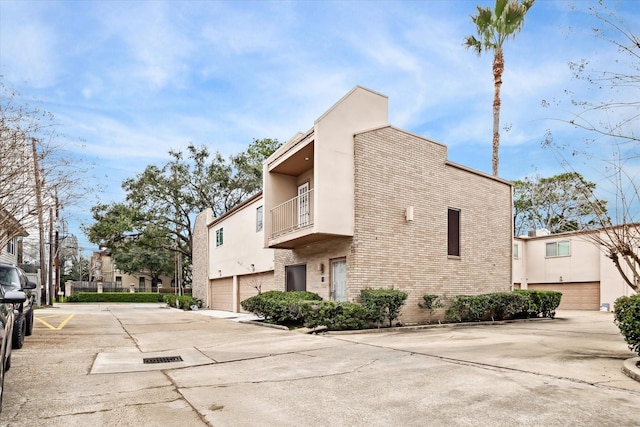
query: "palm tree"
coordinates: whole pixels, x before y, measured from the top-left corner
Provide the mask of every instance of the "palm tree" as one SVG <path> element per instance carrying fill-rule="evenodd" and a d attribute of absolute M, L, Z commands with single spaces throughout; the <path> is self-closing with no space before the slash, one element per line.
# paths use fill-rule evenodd
<path fill-rule="evenodd" d="M 524 23 L 524 18 L 527 12 L 536 0 L 522 0 L 522 4 L 517 0 L 496 0 L 495 9 L 477 7 L 478 13 L 471 17 L 477 28 L 478 34 L 478 39 L 473 35 L 466 37 L 465 46 L 475 51 L 479 56 L 486 51 L 493 51 L 494 55 L 493 64 L 494 88 L 493 115 L 493 140 L 492 163 L 493 175 L 498 177 L 499 149 L 500 136 L 499 131 L 499 119 L 501 103 L 500 98 L 500 90 L 502 83 L 502 76 L 504 68 L 503 43 L 510 37 L 514 37 L 521 29 Z"/>

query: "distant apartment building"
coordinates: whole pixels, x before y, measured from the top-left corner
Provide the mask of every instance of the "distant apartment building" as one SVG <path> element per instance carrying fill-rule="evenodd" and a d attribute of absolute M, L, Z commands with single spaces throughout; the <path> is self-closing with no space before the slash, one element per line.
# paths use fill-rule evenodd
<path fill-rule="evenodd" d="M 626 284 L 611 259 L 607 257 L 606 249 L 595 243 L 591 236 L 596 233 L 605 236 L 602 230 L 591 230 L 556 234 L 540 233 L 514 238 L 513 277 L 514 289 L 555 290 L 563 293 L 559 309 L 600 310 L 612 310 L 615 301 L 618 297 L 636 294 L 631 287 Z M 622 268 L 629 274 L 629 267 L 623 264 Z"/>

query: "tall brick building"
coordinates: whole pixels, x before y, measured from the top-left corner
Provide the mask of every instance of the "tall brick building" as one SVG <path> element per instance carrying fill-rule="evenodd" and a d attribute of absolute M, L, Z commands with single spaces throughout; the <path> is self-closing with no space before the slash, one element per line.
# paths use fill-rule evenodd
<path fill-rule="evenodd" d="M 287 290 L 306 290 L 319 293 L 324 299 L 356 301 L 362 288 L 396 288 L 410 293 L 400 319 L 406 322 L 419 322 L 426 319 L 426 313 L 417 306 L 424 294 L 436 294 L 448 298 L 458 295 L 511 290 L 512 228 L 512 190 L 509 182 L 447 161 L 447 146 L 388 125 L 388 97 L 357 86 L 317 120 L 309 131 L 297 135 L 275 152 L 264 164 L 264 188 L 262 196 L 251 203 L 263 216 L 264 227 L 254 235 L 273 259 L 273 270 L 249 272 L 229 281 L 216 259 L 229 261 L 229 250 L 237 255 L 236 263 L 255 265 L 233 247 L 247 244 L 246 238 L 234 242 L 235 227 L 243 227 L 239 221 L 222 218 L 208 222 L 207 235 L 200 233 L 198 238 L 214 239 L 224 232 L 224 242 L 208 252 L 209 283 L 194 286 L 194 293 L 199 288 L 211 307 L 224 308 L 216 305 L 216 295 L 237 295 L 231 300 L 239 301 L 241 277 L 249 274 L 274 274 L 268 288 Z M 255 228 L 253 211 L 244 226 Z M 227 309 L 237 311 L 239 306 L 231 304 Z M 230 211 L 227 218 L 242 214 Z M 225 291 L 217 286 L 226 280 Z"/>

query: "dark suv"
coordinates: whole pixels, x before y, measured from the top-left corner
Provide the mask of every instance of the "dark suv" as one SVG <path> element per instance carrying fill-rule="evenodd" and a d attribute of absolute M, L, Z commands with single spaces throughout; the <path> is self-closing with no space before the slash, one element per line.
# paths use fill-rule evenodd
<path fill-rule="evenodd" d="M 26 296 L 24 292 L 18 291 L 6 291 L 0 286 L 0 412 L 2 408 L 2 399 L 4 388 L 4 384 L 5 372 L 9 370 L 11 365 L 12 339 L 11 340 L 14 322 L 14 306 L 26 302 Z"/>
<path fill-rule="evenodd" d="M 15 311 L 12 341 L 12 348 L 16 349 L 20 349 L 23 345 L 25 337 L 31 335 L 33 330 L 34 316 L 33 307 L 34 295 L 28 291 L 26 301 L 20 303 L 14 304 L 14 313 Z M 12 291 L 24 291 L 36 288 L 36 284 L 29 281 L 23 270 L 15 266 L 7 264 L 0 264 L 0 284 L 5 292 Z"/>

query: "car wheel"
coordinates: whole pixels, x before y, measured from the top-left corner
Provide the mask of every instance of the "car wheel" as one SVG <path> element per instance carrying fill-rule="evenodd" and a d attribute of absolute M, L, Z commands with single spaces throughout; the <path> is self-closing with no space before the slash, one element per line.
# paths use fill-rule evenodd
<path fill-rule="evenodd" d="M 25 314 L 21 313 L 16 316 L 14 323 L 13 337 L 12 344 L 12 348 L 17 349 L 22 348 L 24 341 L 26 330 L 26 324 L 24 315 Z"/>
<path fill-rule="evenodd" d="M 30 309 L 26 319 L 26 331 L 25 335 L 27 336 L 31 336 L 33 331 L 34 323 L 34 314 L 33 309 Z"/>

